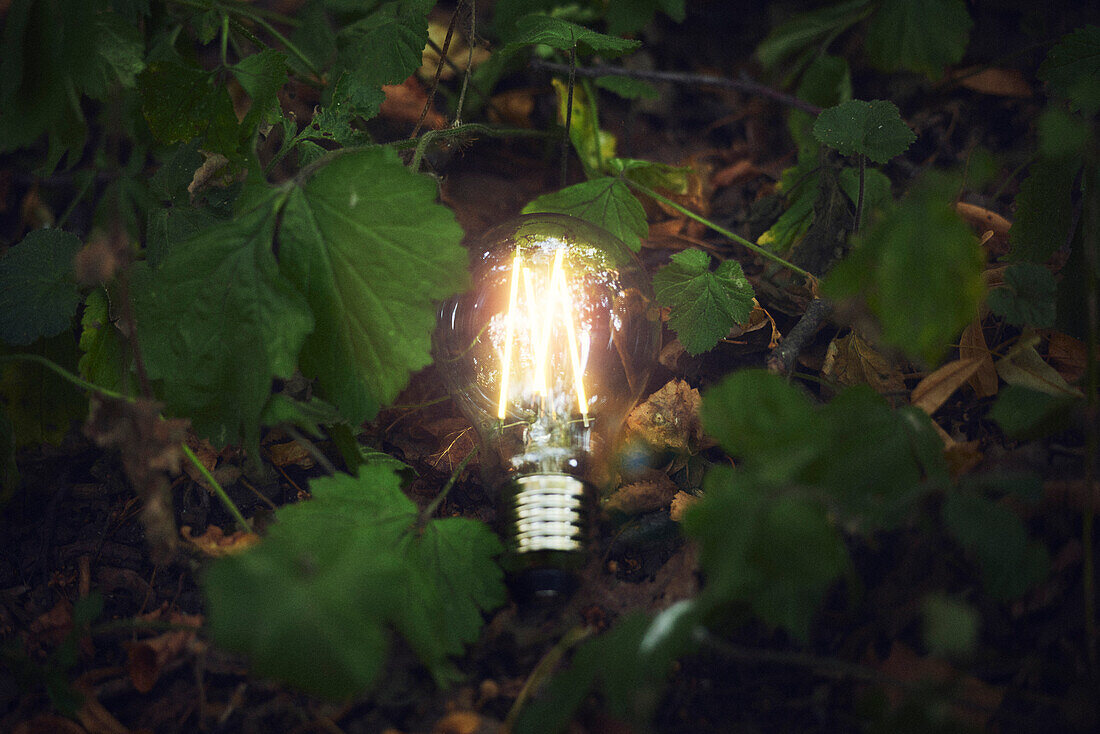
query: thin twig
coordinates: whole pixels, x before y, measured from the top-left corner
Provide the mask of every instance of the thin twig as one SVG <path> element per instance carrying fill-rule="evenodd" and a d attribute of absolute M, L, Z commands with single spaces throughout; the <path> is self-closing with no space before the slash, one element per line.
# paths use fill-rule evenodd
<path fill-rule="evenodd" d="M 441 76 L 449 51 L 455 27 L 462 4 L 461 0 L 451 16 L 442 48 L 439 54 L 439 60 L 436 67 L 431 85 L 419 117 L 409 138 L 416 138 L 419 133 L 428 113 L 432 106 L 440 81 Z"/>
<path fill-rule="evenodd" d="M 811 301 L 801 318 L 785 337 L 780 345 L 767 357 L 766 362 L 767 369 L 772 373 L 784 375 L 790 372 L 799 354 L 803 351 L 823 320 L 828 317 L 832 307 L 830 301 L 818 298 Z"/>
<path fill-rule="evenodd" d="M 420 524 L 422 525 L 433 516 L 446 497 L 469 462 L 478 452 L 478 448 L 476 445 L 464 458 L 457 468 L 453 471 L 447 482 L 440 492 L 424 510 L 420 515 Z"/>
<path fill-rule="evenodd" d="M 569 54 L 567 100 L 564 128 L 564 133 L 561 143 L 560 155 L 561 159 L 560 186 L 564 188 L 568 183 L 568 164 L 571 130 L 576 68 L 575 44 L 570 49 Z"/>
<path fill-rule="evenodd" d="M 631 69 L 603 65 L 575 68 L 576 75 L 587 77 L 617 76 L 657 82 L 668 82 L 696 86 L 709 86 L 735 90 L 772 99 L 784 105 L 805 111 L 813 115 L 819 114 L 823 109 L 801 99 L 745 77 L 737 79 L 701 74 Z M 530 63 L 531 68 L 544 70 L 556 73 L 567 73 L 570 68 L 566 65 L 534 59 Z"/>
<path fill-rule="evenodd" d="M 463 73 L 459 96 L 456 106 L 453 126 L 460 126 L 465 99 L 471 76 L 472 70 L 474 50 L 477 44 L 476 27 L 476 0 L 469 0 L 470 8 L 470 26 L 467 38 L 467 58 L 466 67 Z"/>

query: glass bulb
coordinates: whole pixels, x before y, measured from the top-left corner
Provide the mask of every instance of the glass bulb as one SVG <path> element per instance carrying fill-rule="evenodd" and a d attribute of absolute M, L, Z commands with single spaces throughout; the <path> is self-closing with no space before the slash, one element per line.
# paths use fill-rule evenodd
<path fill-rule="evenodd" d="M 660 327 L 647 274 L 622 240 L 583 220 L 556 214 L 535 214 L 511 220 L 484 233 L 473 254 L 473 289 L 443 304 L 433 346 L 436 364 L 457 404 L 480 434 L 483 477 L 504 497 L 511 524 L 507 565 L 524 576 L 525 591 L 541 596 L 555 595 L 566 583 L 562 569 L 583 560 L 585 487 L 603 487 L 611 480 L 619 433 L 624 419 L 644 389 L 659 351 Z"/>

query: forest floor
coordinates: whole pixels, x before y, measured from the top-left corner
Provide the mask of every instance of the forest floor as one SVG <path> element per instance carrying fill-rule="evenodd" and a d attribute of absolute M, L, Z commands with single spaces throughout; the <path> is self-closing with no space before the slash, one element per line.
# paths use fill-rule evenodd
<path fill-rule="evenodd" d="M 140 506 L 115 457 L 95 447 L 75 422 L 62 444 L 24 449 L 17 456 L 23 484 L 0 514 L 0 639 L 7 645 L 0 680 L 0 730 L 15 732 L 436 732 L 450 734 L 496 731 L 520 697 L 547 675 L 539 666 L 578 625 L 601 632 L 630 610 L 659 611 L 699 590 L 694 548 L 682 539 L 669 508 L 671 493 L 625 522 L 599 519 L 577 592 L 561 606 L 526 608 L 510 603 L 490 615 L 481 638 L 459 664 L 466 682 L 440 692 L 408 651 L 398 647 L 381 687 L 364 697 L 334 705 L 250 675 L 245 659 L 216 648 L 203 634 L 204 602 L 198 580 L 208 559 L 243 543 L 228 513 L 189 471 L 173 481 L 174 519 L 183 536 L 176 556 L 155 564 L 146 549 Z M 955 445 L 954 460 L 969 468 L 1032 470 L 1044 477 L 1044 500 L 1025 512 L 1029 531 L 1050 550 L 1051 572 L 1041 585 L 1011 604 L 996 604 L 975 593 L 984 624 L 977 653 L 961 665 L 922 652 L 920 604 L 928 589 L 947 589 L 965 598 L 982 584 L 975 571 L 935 527 L 901 527 L 852 550 L 863 589 L 834 589 L 805 647 L 756 622 L 744 621 L 722 631 L 726 646 L 680 660 L 659 706 L 654 728 L 669 732 L 809 732 L 926 730 L 927 718 L 908 718 L 923 696 L 950 689 L 939 730 L 1094 731 L 1100 720 L 1097 669 L 1088 659 L 1082 589 L 1081 513 L 1087 505 L 1078 433 L 1029 442 L 1009 441 L 986 416 L 993 398 L 962 385 L 939 405 L 933 417 Z M 979 145 L 995 154 L 1003 185 L 969 197 L 976 234 L 992 228 L 991 262 L 1005 229 L 981 224 L 986 212 L 1006 218 L 1019 183 L 1010 173 L 1030 157 L 1043 91 L 1033 74 L 1046 49 L 1030 47 L 1018 30 L 1019 12 L 978 14 L 967 65 L 989 65 L 981 85 L 958 73 L 941 81 L 860 73 L 855 81 L 859 99 L 892 99 L 919 138 L 887 171 L 900 192 L 918 171 L 934 166 L 964 166 Z M 661 85 L 662 97 L 642 106 L 605 103 L 602 125 L 618 137 L 620 154 L 694 167 L 696 187 L 681 202 L 753 240 L 768 223 L 763 208 L 782 170 L 795 161 L 781 103 L 756 95 L 685 83 Z M 469 234 L 518 213 L 526 202 L 561 185 L 557 147 L 527 140 L 479 140 L 432 160 L 444 200 Z M 425 508 L 474 446 L 473 434 L 430 368 L 415 376 L 398 402 L 364 427 L 360 442 L 398 457 L 417 471 L 409 495 Z M 749 55 L 771 24 L 764 5 L 736 15 L 718 1 L 692 7 L 683 25 L 662 20 L 646 38 L 645 56 L 658 69 L 727 76 L 760 75 Z M 193 438 L 189 442 L 245 515 L 263 524 L 277 507 L 308 497 L 307 483 L 324 469 L 293 437 L 273 429 L 263 439 L 263 466 L 251 466 L 237 450 L 216 451 Z M 742 263 L 778 333 L 786 334 L 805 312 L 811 294 L 769 287 L 762 260 L 672 211 L 653 207 L 641 258 L 652 273 L 676 251 L 694 246 Z M 771 324 L 727 340 L 700 358 L 666 348 L 649 393 L 681 379 L 700 391 L 732 369 L 763 366 L 774 344 Z M 461 475 L 439 512 L 499 523 L 494 499 L 482 488 L 475 460 Z M 546 73 L 530 69 L 510 81 L 512 102 L 538 121 L 552 116 L 553 98 Z M 1080 343 L 1048 330 L 1042 352 L 1070 383 L 1085 368 Z M 825 321 L 800 356 L 795 370 L 812 378 L 822 375 L 830 345 L 844 327 Z M 377 134 L 407 134 L 427 85 L 413 79 L 403 88 L 416 102 L 384 110 Z M 897 399 L 904 403 L 925 374 L 901 363 L 894 371 Z M 629 729 L 593 708 L 573 731 L 620 732 Z M 0 171 L 9 186 L 4 217 L 20 216 L 28 196 L 10 171 Z M 97 621 L 81 620 L 81 600 L 97 593 L 105 604 Z M 1014 335 L 990 320 L 981 334 L 992 350 Z M 73 718 L 60 717 L 51 702 L 69 695 L 75 705 Z M 309 90 L 287 90 L 287 104 L 308 105 Z M 339 453 L 324 441 L 317 446 L 339 466 Z M 632 427 L 645 435 L 646 413 Z"/>

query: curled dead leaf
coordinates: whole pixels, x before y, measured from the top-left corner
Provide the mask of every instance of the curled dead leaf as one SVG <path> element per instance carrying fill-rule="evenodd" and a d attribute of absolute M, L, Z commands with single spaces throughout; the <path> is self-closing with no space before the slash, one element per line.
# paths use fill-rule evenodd
<path fill-rule="evenodd" d="M 605 509 L 610 512 L 616 512 L 628 515 L 636 515 L 661 509 L 668 506 L 677 491 L 677 486 L 664 472 L 651 471 L 645 479 L 622 486 L 606 500 Z"/>
<path fill-rule="evenodd" d="M 699 415 L 701 400 L 699 392 L 685 381 L 677 379 L 669 382 L 632 410 L 626 421 L 627 428 L 652 446 L 680 453 L 694 453 L 713 444 L 703 431 Z"/>
<path fill-rule="evenodd" d="M 931 416 L 952 395 L 976 373 L 981 365 L 981 358 L 964 358 L 947 363 L 922 379 L 912 391 L 911 404 L 921 409 Z"/>
<path fill-rule="evenodd" d="M 979 69 L 973 67 L 961 69 L 954 75 L 960 86 L 986 95 L 1013 98 L 1025 99 L 1033 96 L 1033 91 L 1022 73 L 1018 69 L 991 67 Z"/>
<path fill-rule="evenodd" d="M 876 349 L 855 330 L 845 336 L 833 339 L 827 347 L 825 359 L 821 368 L 822 376 L 844 386 L 867 384 L 880 394 L 890 396 L 903 395 L 907 389 L 897 363 L 889 357 Z"/>
<path fill-rule="evenodd" d="M 165 621 L 172 624 L 193 628 L 189 629 L 172 630 L 156 636 L 129 645 L 127 652 L 127 671 L 136 690 L 142 693 L 147 693 L 152 690 L 165 666 L 189 648 L 195 640 L 195 631 L 201 627 L 203 619 L 201 615 L 188 615 L 180 613 L 172 613 L 164 620 L 162 610 L 158 610 L 141 618 L 145 621 Z"/>
<path fill-rule="evenodd" d="M 211 524 L 202 535 L 193 536 L 191 526 L 184 525 L 180 529 L 180 533 L 184 539 L 199 551 L 207 556 L 218 557 L 237 554 L 259 543 L 260 537 L 255 533 L 238 530 L 228 535 L 219 527 Z"/>
<path fill-rule="evenodd" d="M 984 237 L 987 232 L 993 234 L 982 242 L 992 255 L 999 256 L 1006 254 L 1009 249 L 1009 230 L 1011 226 L 1011 222 L 999 214 L 979 206 L 959 201 L 955 206 L 956 212 L 977 232 Z"/>
<path fill-rule="evenodd" d="M 681 522 L 688 509 L 699 501 L 700 497 L 680 491 L 673 497 L 670 507 L 670 515 L 671 519 L 677 522 Z"/>
<path fill-rule="evenodd" d="M 999 381 L 989 348 L 987 344 L 980 319 L 974 319 L 964 330 L 960 338 L 959 354 L 961 359 L 978 359 L 979 363 L 977 370 L 968 380 L 969 384 L 979 398 L 990 397 L 997 394 L 999 386 Z"/>

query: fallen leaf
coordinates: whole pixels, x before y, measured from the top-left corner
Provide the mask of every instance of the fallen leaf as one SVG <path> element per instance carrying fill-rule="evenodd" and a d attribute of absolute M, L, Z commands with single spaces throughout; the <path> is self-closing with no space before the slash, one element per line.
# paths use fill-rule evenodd
<path fill-rule="evenodd" d="M 695 453 L 701 449 L 713 444 L 703 431 L 699 416 L 701 400 L 699 392 L 685 381 L 676 379 L 669 382 L 632 410 L 626 421 L 627 427 L 652 446 L 680 453 Z"/>
<path fill-rule="evenodd" d="M 480 45 L 474 49 L 472 56 L 463 34 L 456 28 L 452 33 L 451 41 L 447 48 L 447 58 L 450 64 L 444 64 L 439 79 L 448 80 L 456 76 L 455 66 L 464 71 L 468 66 L 473 69 L 488 59 L 490 55 L 489 51 Z M 426 44 L 422 52 L 422 63 L 416 73 L 424 80 L 434 79 L 439 64 L 440 54 L 430 44 Z M 428 37 L 439 49 L 443 49 L 446 39 L 449 23 L 433 17 L 428 22 Z"/>
<path fill-rule="evenodd" d="M 951 477 L 956 479 L 973 469 L 980 464 L 984 456 L 980 449 L 981 441 L 975 441 L 955 442 L 945 445 L 944 454 Z"/>
<path fill-rule="evenodd" d="M 889 396 L 903 395 L 907 389 L 899 369 L 893 360 L 879 352 L 855 330 L 844 337 L 832 340 L 827 348 L 824 362 L 821 368 L 822 376 L 844 386 L 868 383 L 879 394 Z"/>
<path fill-rule="evenodd" d="M 210 153 L 203 151 L 204 161 L 194 173 L 192 179 L 187 188 L 193 204 L 197 195 L 207 188 L 225 188 L 233 183 L 235 176 L 229 173 L 228 158 L 220 153 Z"/>
<path fill-rule="evenodd" d="M 1067 383 L 1058 371 L 1045 362 L 1035 348 L 1039 341 L 1037 336 L 1033 335 L 1029 338 L 1023 338 L 1001 359 L 996 362 L 996 369 L 1001 378 L 1010 385 L 1017 385 L 1055 396 L 1083 397 L 1081 391 Z"/>
<path fill-rule="evenodd" d="M 990 67 L 978 70 L 974 67 L 957 70 L 954 77 L 962 87 L 987 95 L 1014 98 L 1029 98 L 1033 96 L 1033 91 L 1022 73 L 1018 69 Z"/>
<path fill-rule="evenodd" d="M 514 89 L 496 94 L 491 97 L 487 112 L 490 121 L 496 124 L 510 124 L 517 127 L 532 128 L 531 115 L 535 108 L 535 89 L 527 87 L 526 88 Z"/>
<path fill-rule="evenodd" d="M 1084 376 L 1087 362 L 1087 349 L 1084 343 L 1077 339 L 1061 332 L 1053 331 L 1049 333 L 1047 345 L 1047 358 L 1050 363 L 1068 383 L 1076 383 Z"/>
<path fill-rule="evenodd" d="M 228 535 L 218 526 L 210 524 L 201 536 L 192 536 L 191 526 L 185 525 L 180 528 L 180 532 L 184 539 L 190 543 L 203 554 L 212 557 L 218 557 L 237 554 L 259 543 L 260 537 L 255 533 L 238 530 Z"/>
<path fill-rule="evenodd" d="M 968 383 L 979 398 L 990 397 L 998 393 L 999 381 L 992 357 L 985 338 L 980 319 L 975 319 L 964 330 L 960 338 L 959 354 L 961 359 L 978 359 L 980 363 L 975 373 L 969 378 Z"/>
<path fill-rule="evenodd" d="M 911 396 L 911 404 L 923 410 L 930 416 L 952 395 L 975 374 L 981 365 L 981 360 L 977 358 L 966 358 L 947 363 L 921 380 L 913 390 Z"/>
<path fill-rule="evenodd" d="M 422 84 L 414 77 L 410 77 L 401 84 L 397 85 L 385 85 L 381 88 L 386 96 L 379 109 L 380 115 L 390 119 L 403 122 L 414 123 L 418 121 L 428 99 L 428 95 Z M 433 107 L 429 107 L 425 117 L 423 125 L 431 129 L 440 129 L 446 126 L 446 119 Z"/>
<path fill-rule="evenodd" d="M 276 466 L 284 467 L 292 465 L 305 469 L 312 468 L 315 464 L 315 460 L 306 447 L 297 441 L 290 441 L 272 444 L 264 447 L 265 455 Z"/>
<path fill-rule="evenodd" d="M 983 243 L 992 255 L 999 256 L 1006 254 L 1009 249 L 1008 233 L 1012 223 L 1000 214 L 979 206 L 963 202 L 957 202 L 955 206 L 956 212 L 976 231 L 981 235 L 992 231 L 992 236 Z"/>
<path fill-rule="evenodd" d="M 668 506 L 677 491 L 677 486 L 664 472 L 653 471 L 644 479 L 622 486 L 609 496 L 604 505 L 606 511 L 621 513 L 628 515 L 637 515 L 661 509 Z"/>
<path fill-rule="evenodd" d="M 147 693 L 152 690 L 166 664 L 182 653 L 195 639 L 195 631 L 201 627 L 203 620 L 202 615 L 190 615 L 174 612 L 166 620 L 162 620 L 162 610 L 158 610 L 148 615 L 142 615 L 141 620 L 148 621 L 165 621 L 171 624 L 194 628 L 194 630 L 173 630 L 129 645 L 127 652 L 127 670 L 135 689 L 141 693 Z"/>
<path fill-rule="evenodd" d="M 873 665 L 886 676 L 906 683 L 935 682 L 954 682 L 957 687 L 956 693 L 959 701 L 950 708 L 956 718 L 983 730 L 991 715 L 999 708 L 1005 692 L 1003 687 L 992 686 L 977 678 L 963 674 L 943 660 L 919 655 L 903 643 L 894 641 L 886 659 Z M 904 701 L 905 691 L 897 686 L 885 685 L 884 690 L 890 705 L 895 708 Z M 872 651 L 869 656 L 873 661 L 877 658 Z"/>
<path fill-rule="evenodd" d="M 699 501 L 700 497 L 680 491 L 673 497 L 670 507 L 670 515 L 671 519 L 677 522 L 681 521 L 684 515 L 690 507 Z"/>

